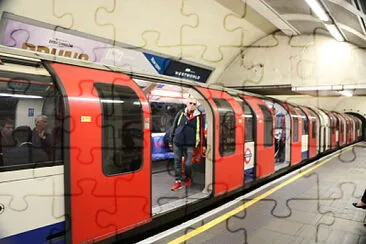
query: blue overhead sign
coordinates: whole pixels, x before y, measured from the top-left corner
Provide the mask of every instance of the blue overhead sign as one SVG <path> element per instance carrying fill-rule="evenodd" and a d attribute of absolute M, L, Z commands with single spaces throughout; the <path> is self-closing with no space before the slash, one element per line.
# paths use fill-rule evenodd
<path fill-rule="evenodd" d="M 199 67 L 187 64 L 182 62 L 172 61 L 171 61 L 164 74 L 170 76 L 172 76 L 184 79 L 192 80 L 198 82 L 205 83 L 209 77 L 212 71 L 212 70 Z"/>

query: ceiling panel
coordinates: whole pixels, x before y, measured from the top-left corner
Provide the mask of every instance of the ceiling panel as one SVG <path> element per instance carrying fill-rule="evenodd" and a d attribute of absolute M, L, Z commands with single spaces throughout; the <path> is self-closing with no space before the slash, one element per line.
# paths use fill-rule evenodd
<path fill-rule="evenodd" d="M 296 29 L 301 30 L 301 33 L 308 34 L 314 33 L 318 34 L 321 32 L 325 33 L 324 32 L 320 30 L 325 28 L 324 27 L 323 24 L 319 22 L 303 21 L 290 21 L 288 22 L 296 28 Z"/>
<path fill-rule="evenodd" d="M 294 13 L 301 14 L 311 14 L 311 11 L 305 1 L 301 0 L 295 0 L 297 1 L 291 0 L 265 0 L 265 2 L 278 12 L 280 14 L 290 14 Z"/>
<path fill-rule="evenodd" d="M 366 48 L 366 41 L 363 39 L 345 30 L 342 30 L 343 32 L 346 36 L 349 41 L 354 44 L 362 48 Z"/>
<path fill-rule="evenodd" d="M 327 6 L 329 9 L 333 17 L 335 18 L 336 22 L 338 22 L 348 26 L 349 27 L 357 31 L 358 32 L 363 34 L 363 31 L 360 24 L 358 17 L 344 8 L 338 5 L 328 1 L 326 1 Z"/>

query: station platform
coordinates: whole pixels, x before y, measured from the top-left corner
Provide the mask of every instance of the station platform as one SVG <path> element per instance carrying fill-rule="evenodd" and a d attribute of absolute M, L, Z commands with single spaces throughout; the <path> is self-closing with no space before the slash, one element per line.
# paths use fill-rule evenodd
<path fill-rule="evenodd" d="M 140 242 L 141 243 L 245 243 L 253 244 L 264 243 L 355 243 L 359 244 L 366 243 L 366 211 L 352 206 L 353 202 L 359 201 L 366 187 L 366 143 L 361 142 L 335 152 L 272 182 L 196 218 Z"/>

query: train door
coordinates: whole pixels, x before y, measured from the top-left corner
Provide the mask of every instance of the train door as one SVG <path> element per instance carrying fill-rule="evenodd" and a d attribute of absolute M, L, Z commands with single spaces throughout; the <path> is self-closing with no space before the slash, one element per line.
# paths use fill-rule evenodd
<path fill-rule="evenodd" d="M 351 122 L 351 126 L 352 130 L 350 131 L 352 131 L 351 138 L 351 142 L 354 142 L 356 139 L 356 122 L 353 117 L 354 116 L 349 115 Z"/>
<path fill-rule="evenodd" d="M 248 183 L 253 181 L 256 177 L 256 154 L 255 150 L 256 126 L 256 119 L 255 114 L 253 110 L 247 102 L 243 98 L 242 107 L 244 112 L 245 128 L 245 134 L 244 138 L 245 142 L 244 147 L 244 184 L 248 184 Z"/>
<path fill-rule="evenodd" d="M 297 107 L 296 109 L 302 121 L 302 126 L 301 133 L 302 131 L 301 138 L 301 150 L 302 160 L 308 158 L 309 156 L 309 120 L 305 113 L 300 109 L 302 108 Z"/>
<path fill-rule="evenodd" d="M 302 158 L 301 152 L 302 146 L 301 137 L 302 139 L 302 130 L 303 124 L 302 126 L 303 121 L 301 116 L 293 106 L 289 105 L 288 105 L 291 118 L 292 122 L 292 128 L 291 133 L 292 131 L 291 138 L 291 165 L 293 165 L 300 162 Z"/>
<path fill-rule="evenodd" d="M 329 131 L 329 119 L 327 115 L 322 111 L 320 109 L 314 108 L 312 109 L 318 114 L 320 121 L 319 140 L 320 149 L 319 152 L 323 152 L 329 149 L 329 136 L 330 138 Z"/>
<path fill-rule="evenodd" d="M 274 129 L 274 117 L 272 112 L 267 105 L 262 99 L 255 97 L 248 96 L 244 96 L 245 102 L 246 100 L 253 110 L 256 116 L 256 166 L 256 178 L 261 178 L 269 175 L 274 172 L 275 168 L 275 164 L 274 159 L 275 149 L 273 133 Z"/>
<path fill-rule="evenodd" d="M 212 111 L 207 101 L 194 88 L 177 84 L 158 83 L 140 79 L 133 79 L 143 91 L 148 100 L 151 110 L 152 125 L 151 129 L 152 147 L 152 161 L 151 165 L 152 177 L 152 215 L 155 216 L 175 209 L 200 200 L 210 195 L 212 190 L 212 150 L 206 150 L 207 146 L 207 141 L 211 141 L 213 133 L 212 118 Z M 175 121 L 177 127 L 178 120 L 176 116 L 181 116 L 188 106 L 194 109 L 195 123 L 199 122 L 199 144 L 194 148 L 192 158 L 190 183 L 188 187 L 185 182 L 186 170 L 182 161 L 182 183 L 181 187 L 172 187 L 175 183 L 175 167 L 173 147 L 169 147 L 170 134 Z M 191 97 L 197 102 L 194 105 L 189 103 Z"/>
<path fill-rule="evenodd" d="M 330 149 L 332 149 L 336 148 L 336 144 L 338 139 L 337 136 L 336 123 L 336 119 L 330 111 L 325 111 L 325 112 L 328 116 L 330 121 L 329 126 L 330 124 Z"/>
<path fill-rule="evenodd" d="M 150 162 L 151 158 L 150 117 L 150 112 L 147 100 L 140 88 L 127 76 L 123 74 L 53 63 L 49 66 L 63 85 L 67 98 L 68 117 L 67 121 L 69 136 L 67 140 L 69 147 L 67 151 L 68 159 L 65 163 L 65 182 L 66 214 L 69 218 L 68 226 L 71 232 L 67 234 L 68 242 L 73 243 L 96 241 L 110 237 L 151 220 L 151 177 Z"/>
<path fill-rule="evenodd" d="M 242 108 L 235 98 L 223 91 L 207 89 L 199 87 L 197 88 L 207 99 L 214 111 L 215 134 L 214 141 L 215 141 L 213 151 L 214 149 L 214 192 L 215 196 L 219 195 L 237 188 L 243 186 L 244 176 L 241 172 L 243 172 L 243 162 L 244 154 L 243 150 L 244 140 L 244 125 Z"/>
<path fill-rule="evenodd" d="M 275 118 L 274 122 L 275 122 L 274 138 L 275 144 L 275 169 L 276 171 L 290 165 L 291 151 L 291 142 L 290 138 L 291 120 L 290 115 L 281 103 L 276 101 L 266 100 L 267 105 L 272 108 Z"/>
<path fill-rule="evenodd" d="M 309 125 L 309 158 L 316 156 L 317 152 L 317 145 L 318 141 L 317 140 L 318 130 L 318 126 L 319 122 L 317 117 L 315 113 L 311 110 L 305 107 L 301 107 L 301 108 L 307 116 L 308 117 Z"/>
<path fill-rule="evenodd" d="M 337 117 L 338 117 L 339 125 L 339 146 L 343 146 L 345 142 L 344 137 L 345 120 L 343 116 L 339 113 L 336 113 Z"/>
<path fill-rule="evenodd" d="M 331 112 L 334 119 L 334 125 L 335 129 L 334 127 L 335 133 L 335 143 L 334 148 L 338 148 L 339 146 L 339 136 L 340 138 L 339 134 L 340 130 L 339 132 L 339 127 L 340 121 L 338 116 L 335 112 Z"/>
<path fill-rule="evenodd" d="M 345 140 L 346 144 L 349 144 L 351 140 L 351 123 L 348 115 L 347 114 L 343 114 L 344 117 L 346 121 L 345 132 Z"/>

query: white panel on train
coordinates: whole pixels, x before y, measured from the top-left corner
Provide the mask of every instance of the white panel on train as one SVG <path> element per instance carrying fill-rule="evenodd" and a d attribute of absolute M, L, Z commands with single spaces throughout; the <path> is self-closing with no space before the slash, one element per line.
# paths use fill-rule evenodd
<path fill-rule="evenodd" d="M 3 172 L 0 182 L 0 202 L 4 205 L 5 209 L 0 218 L 0 226 L 7 226 L 1 229 L 0 235 L 0 239 L 13 235 L 36 229 L 42 227 L 65 221 L 64 198 L 64 183 L 63 166 L 56 166 L 37 169 L 30 169 L 24 170 Z M 34 213 L 38 215 L 35 217 Z"/>
<path fill-rule="evenodd" d="M 245 143 L 244 160 L 244 168 L 245 170 L 250 169 L 254 167 L 254 161 L 255 157 L 254 144 L 255 146 L 254 142 L 249 142 Z"/>
<path fill-rule="evenodd" d="M 302 139 L 301 152 L 307 152 L 308 150 L 308 137 L 310 136 L 306 135 L 302 135 Z"/>

